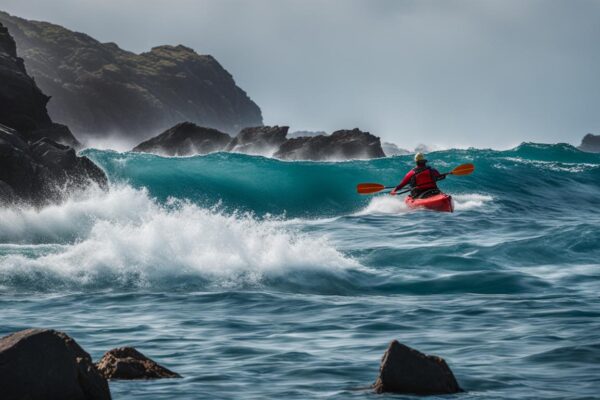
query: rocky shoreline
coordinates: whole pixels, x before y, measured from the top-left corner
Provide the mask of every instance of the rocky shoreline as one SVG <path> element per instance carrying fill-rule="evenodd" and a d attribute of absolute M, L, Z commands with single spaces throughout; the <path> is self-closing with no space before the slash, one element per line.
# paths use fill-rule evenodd
<path fill-rule="evenodd" d="M 155 362 L 132 347 L 115 348 L 105 353 L 99 361 L 94 363 L 90 355 L 72 338 L 65 333 L 49 329 L 38 329 L 32 328 L 13 333 L 0 339 L 0 392 L 5 400 L 36 399 L 111 400 L 109 380 L 145 380 L 171 378 L 182 378 L 180 375 Z M 434 395 L 458 393 L 463 391 L 443 358 L 427 355 L 393 340 L 383 356 L 376 382 L 369 388 L 376 393 L 391 393 L 425 395 Z"/>

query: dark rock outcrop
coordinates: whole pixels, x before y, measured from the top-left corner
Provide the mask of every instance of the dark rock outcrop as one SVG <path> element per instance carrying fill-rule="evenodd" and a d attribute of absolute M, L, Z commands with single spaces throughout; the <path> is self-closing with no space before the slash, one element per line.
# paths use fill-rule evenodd
<path fill-rule="evenodd" d="M 221 151 L 231 142 L 232 138 L 227 134 L 214 129 L 201 127 L 189 122 L 184 122 L 178 124 L 155 137 L 139 144 L 131 151 L 140 152 L 144 152 L 170 156 L 182 156 L 198 154 L 206 154 Z"/>
<path fill-rule="evenodd" d="M 367 132 L 360 131 L 356 128 L 352 130 L 340 130 L 335 132 L 328 136 L 304 137 L 289 139 L 281 145 L 279 149 L 274 155 L 274 157 L 287 160 L 334 160 L 365 159 L 385 157 L 379 138 Z"/>
<path fill-rule="evenodd" d="M 53 123 L 47 112 L 46 106 L 50 98 L 39 89 L 35 82 L 27 73 L 22 59 L 17 56 L 15 42 L 5 27 L 0 22 L 0 123 L 8 126 L 19 131 L 27 141 L 34 141 L 46 137 L 61 143 L 73 146 L 79 146 L 78 142 L 66 126 Z"/>
<path fill-rule="evenodd" d="M 106 379 L 98 371 L 92 361 L 90 355 L 81 348 L 74 340 L 64 333 L 45 329 L 28 329 L 10 335 L 0 339 L 0 396 L 3 400 L 22 399 L 40 399 L 105 400 L 112 399 Z"/>
<path fill-rule="evenodd" d="M 577 148 L 583 151 L 596 153 L 600 153 L 600 135 L 596 135 L 589 133 L 582 139 L 582 141 L 581 145 Z"/>
<path fill-rule="evenodd" d="M 277 151 L 282 144 L 286 141 L 286 137 L 289 127 L 285 126 L 264 126 L 247 128 L 240 131 L 236 137 L 229 143 L 225 150 L 227 151 L 255 155 L 259 155 L 270 156 Z"/>
<path fill-rule="evenodd" d="M 423 395 L 450 394 L 462 391 L 449 367 L 441 357 L 426 355 L 395 340 L 390 343 L 382 359 L 379 376 L 374 385 L 374 389 L 378 393 L 388 392 Z"/>
<path fill-rule="evenodd" d="M 210 55 L 199 55 L 193 50 L 184 46 L 161 46 L 153 48 L 148 52 L 137 54 L 123 50 L 113 43 L 102 43 L 85 34 L 71 31 L 60 26 L 44 22 L 30 21 L 0 11 L 0 22 L 4 24 L 16 40 L 20 55 L 24 58 L 25 64 L 41 89 L 53 97 L 48 107 L 53 120 L 66 124 L 79 135 L 105 135 L 109 133 L 132 139 L 147 138 L 148 132 L 164 130 L 182 120 L 186 120 L 229 133 L 235 133 L 244 127 L 262 125 L 262 117 L 260 109 L 234 81 L 232 76 Z"/>
<path fill-rule="evenodd" d="M 180 375 L 158 364 L 154 361 L 148 358 L 132 347 L 123 347 L 109 350 L 96 365 L 101 374 L 108 379 L 119 379 L 128 380 L 149 379 L 172 378 L 180 378 Z"/>
<path fill-rule="evenodd" d="M 7 127 L 0 125 L 0 183 L 0 195 L 5 196 L 13 201 L 21 200 L 38 204 L 59 200 L 65 195 L 74 190 L 82 189 L 93 182 L 105 190 L 108 186 L 107 178 L 103 171 L 86 157 L 78 157 L 73 149 L 45 138 L 29 144 L 19 133 Z"/>

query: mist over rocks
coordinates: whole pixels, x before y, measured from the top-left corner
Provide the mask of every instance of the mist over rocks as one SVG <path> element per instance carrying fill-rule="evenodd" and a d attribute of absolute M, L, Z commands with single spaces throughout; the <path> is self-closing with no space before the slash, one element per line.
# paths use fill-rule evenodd
<path fill-rule="evenodd" d="M 385 392 L 424 395 L 434 395 L 459 393 L 463 391 L 458 384 L 453 374 L 444 359 L 436 356 L 426 355 L 393 339 L 385 352 L 381 362 L 379 375 L 373 387 L 377 393 L 387 393 Z"/>
<path fill-rule="evenodd" d="M 32 399 L 110 400 L 111 396 L 107 380 L 99 373 L 92 361 L 91 356 L 79 346 L 76 341 L 64 333 L 48 329 L 28 329 L 0 338 L 0 397 L 5 400 Z"/>
<path fill-rule="evenodd" d="M 311 160 L 315 161 L 365 159 L 385 157 L 379 138 L 367 132 L 366 133 L 357 128 L 350 130 L 339 130 L 327 136 L 302 137 L 289 139 L 282 144 L 279 149 L 274 155 L 274 157 L 286 160 Z"/>
<path fill-rule="evenodd" d="M 139 140 L 148 137 L 148 132 L 161 131 L 183 120 L 234 134 L 246 126 L 262 126 L 262 111 L 235 82 L 232 76 L 211 55 L 200 55 L 188 47 L 167 45 L 154 47 L 148 52 L 137 54 L 122 49 L 114 43 L 102 43 L 85 34 L 72 31 L 58 25 L 45 22 L 31 21 L 0 12 L 0 22 L 6 26 L 13 37 L 29 71 L 43 91 L 53 97 L 48 109 L 53 119 L 67 125 L 80 136 L 118 135 Z M 40 92 L 35 99 L 41 105 L 48 101 Z"/>
<path fill-rule="evenodd" d="M 287 135 L 289 128 L 288 126 L 262 126 L 260 127 L 251 127 L 242 129 L 238 134 L 226 147 L 224 151 L 255 155 L 272 156 L 286 140 Z"/>
<path fill-rule="evenodd" d="M 77 147 L 79 143 L 66 126 L 54 123 L 49 116 L 46 107 L 50 98 L 40 90 L 33 79 L 28 75 L 22 58 L 17 57 L 17 45 L 5 26 L 0 22 L 0 123 L 19 131 L 26 141 L 35 141 L 45 137 L 49 138 L 57 142 Z"/>
<path fill-rule="evenodd" d="M 600 153 L 600 135 L 596 135 L 589 133 L 583 137 L 581 145 L 577 148 L 583 151 L 596 153 Z"/>
<path fill-rule="evenodd" d="M 152 153 L 169 156 L 186 156 L 198 154 L 206 154 L 221 151 L 231 142 L 232 138 L 227 134 L 211 128 L 200 127 L 193 123 L 189 122 L 184 122 L 176 125 L 162 133 L 146 141 L 141 143 L 131 150 L 135 152 L 143 152 Z"/>
<path fill-rule="evenodd" d="M 408 150 L 400 148 L 395 144 L 390 142 L 383 142 L 382 145 L 382 149 L 386 156 L 390 157 L 392 156 L 403 155 L 407 155 L 412 153 Z"/>

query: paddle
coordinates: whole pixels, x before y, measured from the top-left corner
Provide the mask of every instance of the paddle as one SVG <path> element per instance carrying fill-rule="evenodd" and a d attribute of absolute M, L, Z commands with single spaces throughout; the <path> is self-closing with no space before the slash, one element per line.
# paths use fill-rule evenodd
<path fill-rule="evenodd" d="M 379 192 L 386 189 L 394 189 L 396 186 L 387 187 L 381 184 L 375 183 L 362 183 L 357 185 L 357 192 L 360 194 L 371 194 Z M 441 175 L 445 176 L 450 175 L 454 175 L 458 176 L 467 175 L 471 174 L 474 170 L 474 165 L 470 163 L 466 163 L 458 166 L 451 171 Z M 409 192 L 412 189 L 409 189 L 404 191 L 395 193 L 397 194 L 401 194 Z"/>

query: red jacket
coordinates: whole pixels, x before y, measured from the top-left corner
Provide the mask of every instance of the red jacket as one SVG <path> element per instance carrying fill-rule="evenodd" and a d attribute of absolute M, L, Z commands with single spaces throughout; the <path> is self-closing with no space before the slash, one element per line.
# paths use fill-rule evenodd
<path fill-rule="evenodd" d="M 423 190 L 437 189 L 436 181 L 444 178 L 442 176 L 436 169 L 429 167 L 416 167 L 407 173 L 399 185 L 394 189 L 397 191 L 401 189 L 405 186 L 410 183 L 411 187 L 416 189 Z"/>

